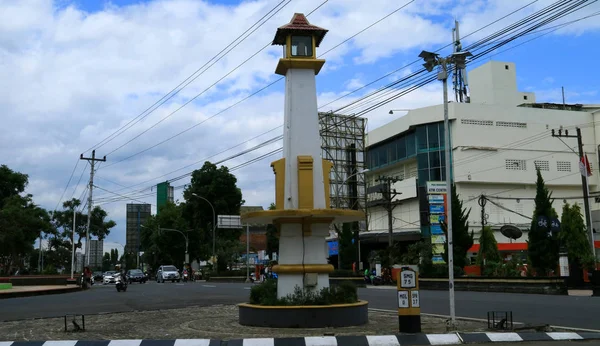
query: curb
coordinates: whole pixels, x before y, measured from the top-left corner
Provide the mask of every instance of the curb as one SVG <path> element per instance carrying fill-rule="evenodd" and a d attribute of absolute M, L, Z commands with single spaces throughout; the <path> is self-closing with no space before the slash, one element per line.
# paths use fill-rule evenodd
<path fill-rule="evenodd" d="M 78 286 L 74 287 L 69 287 L 47 290 L 27 291 L 0 293 L 0 299 L 18 298 L 35 296 L 48 295 L 68 293 L 74 292 L 81 291 L 81 287 Z"/>
<path fill-rule="evenodd" d="M 429 345 L 450 345 L 476 343 L 503 342 L 536 341 L 548 342 L 553 341 L 584 340 L 600 340 L 600 333 L 573 333 L 569 332 L 527 333 L 511 333 L 464 333 L 442 334 L 407 334 L 374 336 L 376 335 L 358 336 L 336 336 L 285 338 L 241 339 L 231 340 L 226 343 L 227 346 L 337 346 L 386 346 Z"/>

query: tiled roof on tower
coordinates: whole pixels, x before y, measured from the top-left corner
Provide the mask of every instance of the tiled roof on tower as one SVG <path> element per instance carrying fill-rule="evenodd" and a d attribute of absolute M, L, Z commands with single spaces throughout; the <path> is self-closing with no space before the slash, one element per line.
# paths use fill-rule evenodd
<path fill-rule="evenodd" d="M 293 33 L 303 35 L 314 35 L 315 39 L 315 43 L 317 47 L 318 47 L 326 34 L 329 30 L 310 24 L 303 13 L 295 13 L 291 21 L 287 24 L 278 28 L 274 39 L 272 45 L 286 45 L 286 38 L 289 34 Z"/>

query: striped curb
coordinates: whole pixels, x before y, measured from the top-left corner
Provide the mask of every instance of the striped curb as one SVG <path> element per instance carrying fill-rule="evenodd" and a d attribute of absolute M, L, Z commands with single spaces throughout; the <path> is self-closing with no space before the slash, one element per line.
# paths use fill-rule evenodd
<path fill-rule="evenodd" d="M 86 340 L 60 341 L 0 341 L 0 346 L 395 346 L 428 345 L 448 345 L 495 342 L 507 342 L 536 341 L 543 342 L 577 340 L 600 340 L 600 333 L 588 332 L 580 332 L 514 333 L 465 333 L 443 334 L 418 334 L 351 336 L 296 337 L 292 338 L 263 338 L 241 339 L 226 341 L 207 339 L 148 340 L 108 340 L 90 341 Z"/>

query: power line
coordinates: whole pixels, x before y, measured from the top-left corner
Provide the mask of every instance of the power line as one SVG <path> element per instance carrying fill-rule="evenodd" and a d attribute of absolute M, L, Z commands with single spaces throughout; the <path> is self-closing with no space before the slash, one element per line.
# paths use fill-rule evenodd
<path fill-rule="evenodd" d="M 60 198 L 55 207 L 53 213 L 55 213 L 63 198 L 68 188 L 76 170 L 79 162 L 79 159 L 78 159 L 71 173 L 67 183 Z"/>
<path fill-rule="evenodd" d="M 274 13 L 277 13 L 291 2 L 291 0 L 283 0 L 251 26 L 247 29 L 235 39 L 198 69 L 157 101 L 137 116 L 105 138 L 100 142 L 85 151 L 86 152 L 92 149 L 98 149 L 111 141 L 145 118 L 166 102 L 178 94 L 182 90 L 204 73 L 212 66 L 219 61 L 269 20 L 274 14 L 262 23 L 260 22 L 285 2 L 285 4 Z M 255 29 L 248 33 L 254 26 L 258 26 Z M 208 67 L 206 66 L 213 61 L 215 61 Z M 234 43 L 239 40 L 241 41 L 234 45 Z M 217 59 L 224 51 L 225 53 Z M 110 154 L 116 150 L 116 149 L 109 153 Z M 230 47 L 229 51 L 225 52 Z M 205 70 L 200 72 L 203 68 Z"/>

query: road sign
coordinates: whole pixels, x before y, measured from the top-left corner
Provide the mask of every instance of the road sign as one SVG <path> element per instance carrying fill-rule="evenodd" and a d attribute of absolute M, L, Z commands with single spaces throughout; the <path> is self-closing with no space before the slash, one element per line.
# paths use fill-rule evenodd
<path fill-rule="evenodd" d="M 444 181 L 428 181 L 426 185 L 428 195 L 429 194 L 446 194 L 447 192 L 446 182 Z"/>
<path fill-rule="evenodd" d="M 218 228 L 225 229 L 239 229 L 243 228 L 241 222 L 240 216 L 238 215 L 218 215 Z"/>
<path fill-rule="evenodd" d="M 419 292 L 418 290 L 415 290 L 411 291 L 411 307 L 420 307 Z"/>
<path fill-rule="evenodd" d="M 398 307 L 401 308 L 409 308 L 409 291 L 398 291 Z"/>
<path fill-rule="evenodd" d="M 417 280 L 415 271 L 410 270 L 402 270 L 400 276 L 401 280 L 400 284 L 401 288 L 412 288 L 416 287 L 416 280 Z"/>

